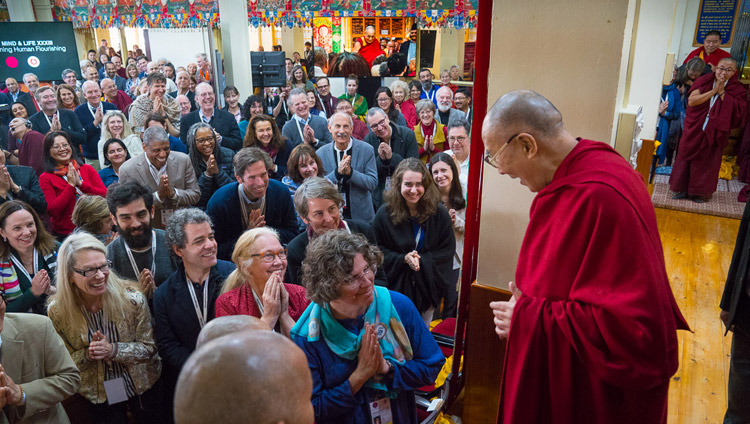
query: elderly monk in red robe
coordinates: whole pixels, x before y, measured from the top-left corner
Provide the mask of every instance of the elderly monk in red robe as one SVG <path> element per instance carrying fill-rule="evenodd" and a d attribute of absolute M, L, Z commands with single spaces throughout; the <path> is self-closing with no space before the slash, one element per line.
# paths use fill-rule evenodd
<path fill-rule="evenodd" d="M 353 52 L 357 52 L 365 58 L 371 68 L 374 59 L 381 55 L 385 55 L 385 52 L 381 49 L 379 41 L 375 36 L 376 31 L 374 26 L 367 26 L 365 29 L 364 37 L 357 38 L 354 43 Z"/>
<path fill-rule="evenodd" d="M 737 68 L 734 59 L 726 58 L 719 61 L 716 72 L 704 75 L 695 80 L 689 93 L 687 110 L 682 134 L 670 179 L 670 189 L 675 193 L 672 197 L 676 199 L 691 197 L 695 202 L 703 203 L 709 200 L 717 185 L 723 150 L 728 144 L 730 130 L 742 125 L 746 110 L 747 90 L 734 76 Z"/>
<path fill-rule="evenodd" d="M 515 91 L 502 96 L 487 114 L 481 133 L 488 151 L 486 162 L 538 193 L 530 209 L 530 220 L 518 261 L 515 284 L 509 283 L 514 296 L 507 302 L 491 302 L 497 334 L 507 340 L 498 422 L 505 424 L 574 423 L 667 423 L 668 382 L 678 367 L 677 329 L 689 329 L 676 304 L 668 281 L 654 210 L 642 178 L 606 143 L 574 138 L 564 129 L 561 114 L 546 98 L 532 91 Z"/>

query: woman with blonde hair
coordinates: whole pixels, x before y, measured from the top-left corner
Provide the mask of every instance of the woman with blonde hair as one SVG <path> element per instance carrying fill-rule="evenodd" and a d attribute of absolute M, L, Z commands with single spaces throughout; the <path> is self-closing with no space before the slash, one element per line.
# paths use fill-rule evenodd
<path fill-rule="evenodd" d="M 409 98 L 410 89 L 406 82 L 400 80 L 396 80 L 391 83 L 390 87 L 393 97 L 393 101 L 395 109 L 401 112 L 409 128 L 413 130 L 418 120 L 414 103 Z"/>
<path fill-rule="evenodd" d="M 287 267 L 287 249 L 281 245 L 278 233 L 270 227 L 261 227 L 249 230 L 242 234 L 235 244 L 232 260 L 237 267 L 228 277 L 216 302 L 216 317 L 231 315 L 247 315 L 259 318 L 275 331 L 289 336 L 290 331 L 309 303 L 304 287 L 283 283 Z"/>
<path fill-rule="evenodd" d="M 143 152 L 143 147 L 142 142 L 138 135 L 133 132 L 130 124 L 126 116 L 120 110 L 111 110 L 106 113 L 102 121 L 101 128 L 101 136 L 98 145 L 99 163 L 104 164 L 105 160 L 103 147 L 106 141 L 112 138 L 121 140 L 132 158 Z"/>
<path fill-rule="evenodd" d="M 158 383 L 161 370 L 161 363 L 154 340 L 149 309 L 145 297 L 138 291 L 110 270 L 112 265 L 106 258 L 106 247 L 89 233 L 81 232 L 70 235 L 59 248 L 57 281 L 59 290 L 50 299 L 48 310 L 49 316 L 57 332 L 63 340 L 81 374 L 81 384 L 78 392 L 88 403 L 90 416 L 94 423 L 128 423 L 128 410 L 137 423 L 161 423 L 161 387 Z"/>
<path fill-rule="evenodd" d="M 84 231 L 92 235 L 107 246 L 118 234 L 112 231 L 114 223 L 111 217 L 107 201 L 104 197 L 88 195 L 85 195 L 78 198 L 74 207 L 71 218 L 76 227 L 76 231 Z"/>

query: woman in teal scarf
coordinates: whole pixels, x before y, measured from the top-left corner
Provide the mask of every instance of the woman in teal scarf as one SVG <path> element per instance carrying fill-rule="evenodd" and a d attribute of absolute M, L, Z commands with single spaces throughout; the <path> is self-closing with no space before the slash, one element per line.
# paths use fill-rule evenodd
<path fill-rule="evenodd" d="M 302 278 L 312 302 L 299 319 L 291 332 L 292 340 L 306 353 L 313 379 L 313 402 L 316 424 L 333 423 L 372 423 L 377 416 L 382 423 L 417 423 L 414 388 L 433 383 L 445 359 L 411 301 L 405 296 L 374 285 L 374 276 L 377 265 L 382 263 L 383 256 L 377 247 L 369 245 L 363 235 L 337 230 L 328 232 L 312 241 L 308 247 Z"/>

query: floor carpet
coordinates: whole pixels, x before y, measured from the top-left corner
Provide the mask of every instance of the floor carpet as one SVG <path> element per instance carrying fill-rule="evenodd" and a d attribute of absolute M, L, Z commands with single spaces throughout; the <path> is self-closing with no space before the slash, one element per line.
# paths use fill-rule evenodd
<path fill-rule="evenodd" d="M 663 208 L 702 214 L 741 219 L 745 203 L 738 202 L 737 198 L 740 191 L 745 184 L 735 179 L 728 181 L 719 178 L 716 191 L 708 202 L 704 203 L 696 203 L 689 199 L 672 199 L 672 193 L 669 189 L 669 175 L 655 175 L 654 180 L 654 188 L 652 198 L 653 206 Z"/>

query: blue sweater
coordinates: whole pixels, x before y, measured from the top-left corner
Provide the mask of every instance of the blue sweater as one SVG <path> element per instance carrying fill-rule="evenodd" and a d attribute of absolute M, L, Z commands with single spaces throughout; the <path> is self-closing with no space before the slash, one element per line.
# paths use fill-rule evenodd
<path fill-rule="evenodd" d="M 344 359 L 331 352 L 324 339 L 314 342 L 308 342 L 305 338 L 297 336 L 293 340 L 306 354 L 313 380 L 313 403 L 316 424 L 335 423 L 352 423 L 363 424 L 372 422 L 368 403 L 376 391 L 365 386 L 353 396 L 348 379 L 357 366 L 357 360 Z M 415 356 L 403 365 L 396 365 L 393 380 L 389 388 L 399 390 L 397 398 L 390 400 L 394 423 L 405 424 L 417 424 L 414 389 L 433 383 L 446 360 L 415 307 L 408 298 L 399 293 L 390 291 L 393 304 L 396 309 L 408 335 Z M 357 319 L 339 320 L 341 324 L 355 334 L 360 332 L 364 325 L 363 316 Z"/>
<path fill-rule="evenodd" d="M 238 187 L 239 183 L 235 182 L 221 187 L 212 195 L 207 204 L 206 211 L 213 221 L 216 239 L 218 244 L 218 258 L 226 260 L 230 260 L 236 241 L 245 230 L 243 224 L 242 209 L 239 198 Z M 279 181 L 270 179 L 266 192 L 266 208 L 265 217 L 266 225 L 273 228 L 279 232 L 282 244 L 288 243 L 298 234 L 297 219 L 292 200 L 287 187 Z"/>

